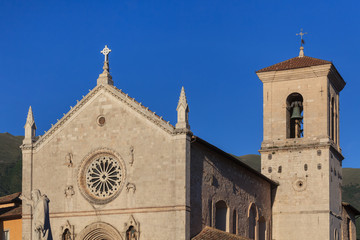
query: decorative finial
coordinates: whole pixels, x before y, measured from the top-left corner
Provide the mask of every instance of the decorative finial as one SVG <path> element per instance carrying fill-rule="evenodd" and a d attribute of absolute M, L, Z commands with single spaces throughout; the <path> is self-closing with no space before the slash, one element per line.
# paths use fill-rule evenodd
<path fill-rule="evenodd" d="M 25 136 L 23 142 L 25 144 L 32 144 L 35 138 L 36 132 L 35 134 L 36 128 L 36 127 L 32 110 L 31 106 L 30 105 L 28 112 L 27 119 L 24 127 L 25 129 Z"/>
<path fill-rule="evenodd" d="M 103 73 L 99 75 L 99 77 L 97 81 L 98 85 L 101 84 L 106 84 L 113 85 L 113 81 L 111 75 L 110 76 L 109 61 L 108 56 L 111 51 L 111 48 L 110 50 L 106 44 L 105 47 L 101 52 L 104 56 L 105 57 L 103 69 Z"/>
<path fill-rule="evenodd" d="M 189 109 L 185 93 L 184 87 L 182 87 L 181 91 L 177 108 L 178 115 L 176 127 L 178 129 L 182 129 L 187 128 L 185 129 L 190 129 L 188 116 L 189 112 Z"/>
<path fill-rule="evenodd" d="M 28 112 L 26 123 L 30 125 L 31 127 L 34 123 L 34 118 L 32 108 L 30 105 Z"/>
<path fill-rule="evenodd" d="M 105 57 L 105 58 L 104 62 L 108 62 L 108 56 L 111 51 L 111 48 L 110 50 L 106 44 L 105 47 L 101 52 Z"/>
<path fill-rule="evenodd" d="M 298 36 L 300 36 L 301 40 L 301 45 L 299 55 L 299 57 L 304 57 L 304 51 L 303 51 L 304 49 L 303 44 L 305 44 L 305 42 L 303 38 L 304 35 L 309 33 L 305 32 L 304 34 L 302 27 L 300 33 L 295 34 Z"/>

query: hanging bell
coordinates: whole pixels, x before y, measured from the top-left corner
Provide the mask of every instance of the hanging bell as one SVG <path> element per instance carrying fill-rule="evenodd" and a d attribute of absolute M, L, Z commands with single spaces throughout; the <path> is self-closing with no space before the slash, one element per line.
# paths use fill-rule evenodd
<path fill-rule="evenodd" d="M 291 114 L 291 119 L 302 119 L 301 112 L 301 110 L 299 106 L 297 105 L 299 104 L 295 104 L 294 108 L 293 106 L 292 116 Z"/>

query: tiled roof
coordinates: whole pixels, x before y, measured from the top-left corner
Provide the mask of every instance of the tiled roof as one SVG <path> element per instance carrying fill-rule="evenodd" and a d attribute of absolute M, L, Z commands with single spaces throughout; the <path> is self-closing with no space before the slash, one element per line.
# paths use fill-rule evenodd
<path fill-rule="evenodd" d="M 21 204 L 17 206 L 7 207 L 9 208 L 4 208 L 0 209 L 0 219 L 17 218 L 21 218 L 22 212 L 22 206 Z"/>
<path fill-rule="evenodd" d="M 353 206 L 349 203 L 345 202 L 342 202 L 343 207 L 345 207 L 350 208 L 353 213 L 357 216 L 358 216 L 360 215 L 360 211 Z"/>
<path fill-rule="evenodd" d="M 319 59 L 306 56 L 302 56 L 304 57 L 295 57 L 290 59 L 273 65 L 259 70 L 255 73 L 258 73 L 272 71 L 277 71 L 294 69 L 321 65 L 327 64 L 331 64 L 331 62 L 329 61 Z"/>
<path fill-rule="evenodd" d="M 0 198 L 0 204 L 4 204 L 13 202 L 20 196 L 21 192 L 17 192 L 19 193 L 15 193 L 1 197 Z"/>
<path fill-rule="evenodd" d="M 228 233 L 217 229 L 206 226 L 198 235 L 191 239 L 194 240 L 249 240 L 251 239 L 247 238 L 233 234 Z"/>

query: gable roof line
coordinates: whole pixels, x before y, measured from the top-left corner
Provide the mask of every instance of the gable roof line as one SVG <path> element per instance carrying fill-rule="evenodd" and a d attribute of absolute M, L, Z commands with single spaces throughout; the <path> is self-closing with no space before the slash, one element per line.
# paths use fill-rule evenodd
<path fill-rule="evenodd" d="M 136 102 L 135 98 L 131 98 L 128 94 L 125 94 L 122 90 L 115 87 L 116 86 L 110 86 L 110 85 L 105 87 L 105 91 L 106 90 L 114 95 L 113 96 L 127 104 L 130 107 L 142 115 L 146 118 L 154 123 L 167 132 L 171 134 L 174 134 L 175 128 L 169 121 L 165 121 L 162 116 L 157 115 L 157 114 L 137 101 Z M 116 91 L 111 91 L 114 90 Z"/>
<path fill-rule="evenodd" d="M 78 110 L 82 108 L 82 106 L 86 104 L 90 99 L 104 87 L 103 85 L 97 85 L 96 87 L 89 91 L 90 92 L 79 101 L 77 103 L 74 107 L 70 107 L 71 109 L 59 120 L 47 131 L 46 131 L 44 135 L 41 135 L 34 144 L 34 149 L 37 149 L 61 127 L 65 124 L 65 122 L 73 116 Z"/>
<path fill-rule="evenodd" d="M 47 131 L 46 131 L 44 135 L 41 135 L 38 139 L 34 144 L 34 149 L 38 148 L 48 139 L 61 127 L 77 112 L 95 95 L 101 90 L 103 89 L 111 94 L 145 117 L 146 118 L 151 121 L 157 125 L 165 131 L 173 135 L 175 131 L 175 127 L 168 122 L 167 122 L 161 117 L 156 114 L 148 108 L 144 106 L 133 98 L 130 97 L 121 90 L 114 86 L 99 84 L 94 88 L 85 96 L 79 101 L 77 103 L 74 107 L 71 107 L 70 111 L 66 113 L 63 117 Z"/>

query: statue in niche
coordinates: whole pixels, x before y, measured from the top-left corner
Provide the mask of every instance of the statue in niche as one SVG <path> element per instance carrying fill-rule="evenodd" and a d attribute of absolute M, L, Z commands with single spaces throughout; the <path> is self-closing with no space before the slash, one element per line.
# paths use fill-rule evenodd
<path fill-rule="evenodd" d="M 63 234 L 62 236 L 62 240 L 72 240 L 70 231 L 68 230 L 70 229 L 66 229 Z"/>
<path fill-rule="evenodd" d="M 136 229 L 132 226 L 130 226 L 126 232 L 126 240 L 138 240 L 138 235 Z"/>
<path fill-rule="evenodd" d="M 33 240 L 52 240 L 52 236 L 51 232 L 49 214 L 49 210 L 48 203 L 50 201 L 44 193 L 42 196 L 40 190 L 36 189 L 31 192 L 31 200 L 23 196 L 19 197 L 26 203 L 24 204 L 29 205 L 32 207 L 33 217 Z"/>

